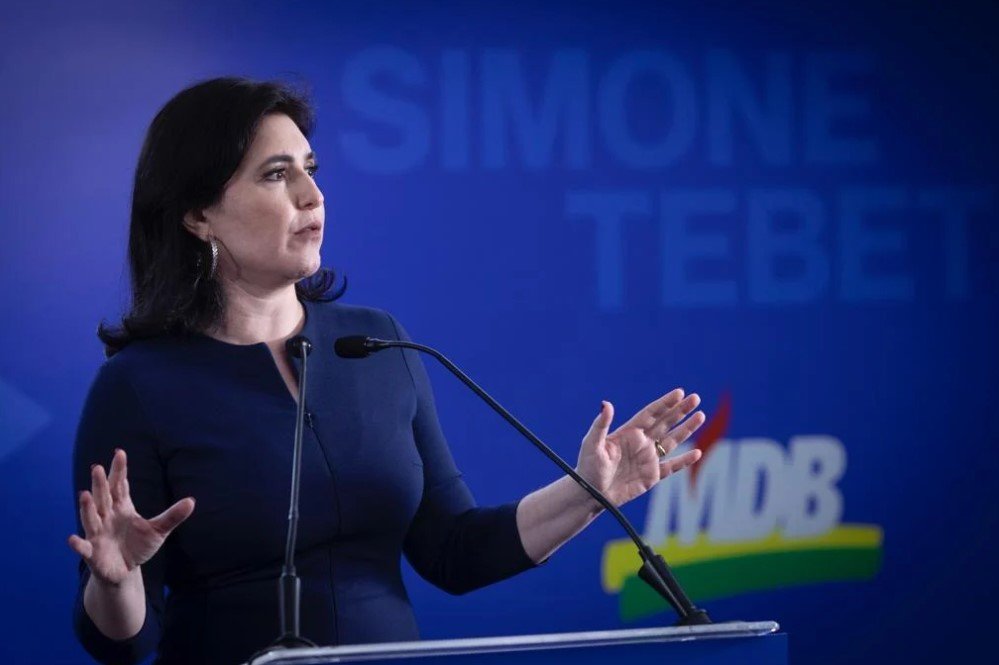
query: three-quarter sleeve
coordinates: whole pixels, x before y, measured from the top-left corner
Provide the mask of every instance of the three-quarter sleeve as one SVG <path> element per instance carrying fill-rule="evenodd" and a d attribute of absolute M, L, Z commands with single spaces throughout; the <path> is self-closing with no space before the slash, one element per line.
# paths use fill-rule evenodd
<path fill-rule="evenodd" d="M 91 465 L 100 463 L 108 471 L 115 448 L 123 448 L 127 455 L 129 489 L 133 503 L 139 514 L 148 518 L 159 514 L 167 505 L 162 466 L 158 457 L 155 437 L 136 394 L 116 357 L 101 366 L 87 396 L 77 431 L 73 455 L 74 499 L 84 490 L 91 490 Z M 160 637 L 163 606 L 163 559 L 162 550 L 141 567 L 146 597 L 145 621 L 137 634 L 125 640 L 115 640 L 102 634 L 84 608 L 84 592 L 90 576 L 89 568 L 81 558 L 79 565 L 79 583 L 73 614 L 74 631 L 83 648 L 99 662 L 108 665 L 130 665 L 140 662 L 156 648 Z M 77 509 L 77 534 L 85 536 Z"/>
<path fill-rule="evenodd" d="M 456 466 L 438 421 L 432 389 L 419 353 L 412 350 L 402 350 L 416 392 L 417 406 L 412 425 L 414 438 L 424 465 L 424 484 L 422 501 L 406 535 L 404 553 L 417 572 L 425 579 L 449 593 L 462 594 L 504 579 L 537 566 L 524 550 L 516 520 L 516 513 L 519 500 L 496 506 L 478 507 Z M 390 315 L 398 340 L 410 341 L 407 331 Z"/>

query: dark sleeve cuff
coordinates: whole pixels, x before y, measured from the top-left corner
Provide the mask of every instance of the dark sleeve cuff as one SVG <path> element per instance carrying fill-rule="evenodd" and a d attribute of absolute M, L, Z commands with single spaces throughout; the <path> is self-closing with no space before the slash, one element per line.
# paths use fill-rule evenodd
<path fill-rule="evenodd" d="M 516 514 L 520 500 L 495 506 L 475 508 L 467 512 L 463 517 L 461 528 L 466 532 L 463 541 L 467 543 L 475 543 L 472 559 L 479 563 L 478 575 L 471 575 L 470 587 L 474 589 L 505 579 L 547 563 L 548 559 L 536 563 L 525 551 L 517 523 Z"/>

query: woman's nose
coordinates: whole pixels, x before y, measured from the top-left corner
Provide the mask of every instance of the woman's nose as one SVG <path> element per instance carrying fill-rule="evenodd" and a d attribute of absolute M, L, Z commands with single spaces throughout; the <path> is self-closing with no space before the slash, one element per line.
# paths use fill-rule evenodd
<path fill-rule="evenodd" d="M 322 193 L 314 179 L 310 177 L 303 178 L 304 184 L 298 195 L 299 199 L 299 207 L 305 209 L 310 209 L 318 207 L 323 204 L 324 198 Z"/>

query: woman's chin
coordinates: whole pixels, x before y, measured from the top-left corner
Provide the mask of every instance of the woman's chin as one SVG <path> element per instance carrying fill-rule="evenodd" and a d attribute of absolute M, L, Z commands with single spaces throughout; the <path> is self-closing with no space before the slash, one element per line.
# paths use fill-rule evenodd
<path fill-rule="evenodd" d="M 296 272 L 296 281 L 299 280 L 304 279 L 316 273 L 320 269 L 321 263 L 321 259 L 317 251 L 314 256 L 308 258 L 300 264 L 298 269 Z"/>

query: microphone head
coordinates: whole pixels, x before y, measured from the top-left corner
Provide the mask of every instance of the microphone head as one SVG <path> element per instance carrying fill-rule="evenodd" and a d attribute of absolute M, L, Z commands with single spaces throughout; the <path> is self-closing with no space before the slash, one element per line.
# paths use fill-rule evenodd
<path fill-rule="evenodd" d="M 310 354 L 312 350 L 312 345 L 309 339 L 300 335 L 290 338 L 286 343 L 286 348 L 290 355 L 297 358 L 301 358 L 303 354 L 306 356 Z"/>
<path fill-rule="evenodd" d="M 364 358 L 371 354 L 372 350 L 368 344 L 369 338 L 362 335 L 343 336 L 335 340 L 334 351 L 339 357 L 346 358 Z"/>

